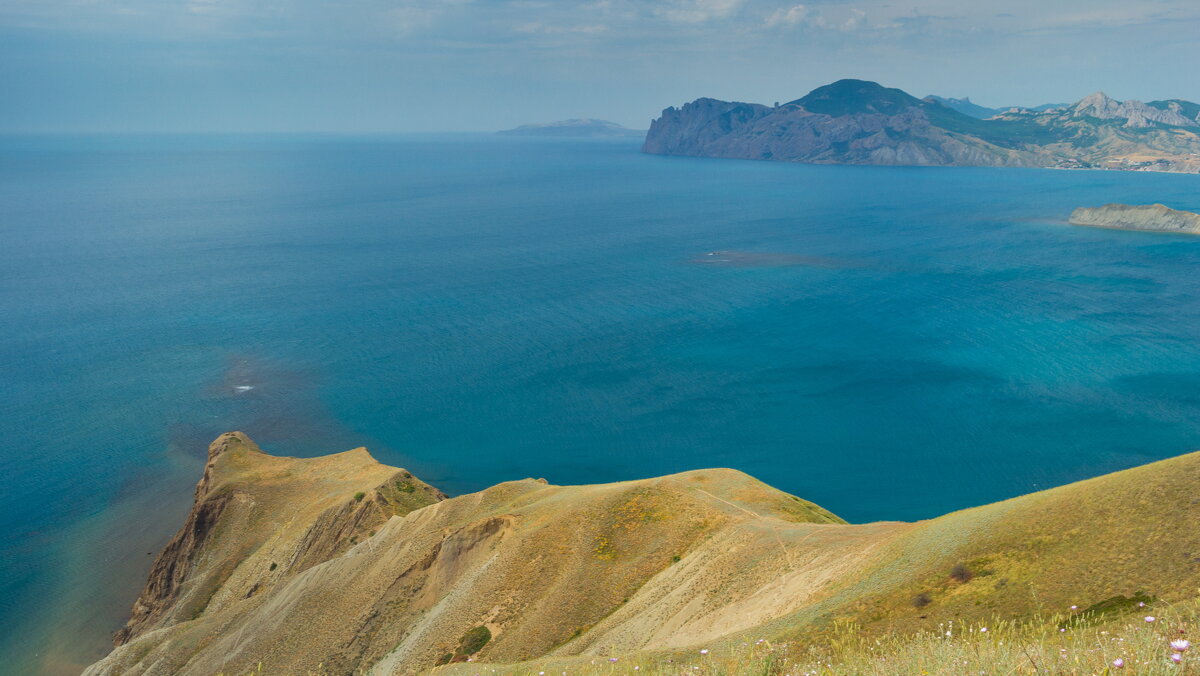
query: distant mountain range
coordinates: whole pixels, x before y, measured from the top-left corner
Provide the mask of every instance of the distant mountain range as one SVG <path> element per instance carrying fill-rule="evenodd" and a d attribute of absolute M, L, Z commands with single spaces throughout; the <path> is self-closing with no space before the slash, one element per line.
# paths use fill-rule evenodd
<path fill-rule="evenodd" d="M 862 80 L 842 80 L 816 89 L 800 99 L 774 106 L 702 98 L 678 108 L 668 108 L 652 123 L 642 150 L 655 154 L 841 164 L 1049 167 L 1200 172 L 1200 104 L 1181 100 L 1120 102 L 1098 92 L 1074 104 L 1041 106 L 1037 109 L 1012 108 L 981 118 L 989 110 L 964 99 L 916 98 L 903 91 Z"/>
<path fill-rule="evenodd" d="M 968 96 L 961 99 L 941 97 L 934 95 L 925 96 L 924 101 L 935 102 L 977 119 L 987 119 L 1021 106 L 1012 106 L 1004 108 L 989 108 L 973 103 Z M 1026 110 L 1041 112 L 1053 109 L 1070 107 L 1069 103 L 1050 103 L 1028 108 Z"/>
<path fill-rule="evenodd" d="M 499 134 L 518 136 L 567 137 L 629 137 L 645 135 L 644 131 L 630 129 L 616 123 L 595 119 L 570 119 L 556 122 L 523 125 L 516 128 L 498 132 Z"/>

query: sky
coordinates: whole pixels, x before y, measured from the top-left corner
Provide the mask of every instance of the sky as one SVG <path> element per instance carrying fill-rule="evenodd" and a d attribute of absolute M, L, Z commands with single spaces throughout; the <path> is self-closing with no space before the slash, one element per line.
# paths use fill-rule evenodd
<path fill-rule="evenodd" d="M 526 123 L 592 116 L 643 130 L 662 109 L 704 96 L 765 103 L 792 100 L 823 84 L 847 77 L 873 80 L 914 94 L 964 97 L 992 107 L 1074 101 L 1100 89 L 1119 99 L 1200 98 L 1200 0 L 694 0 L 0 0 L 0 132 L 417 132 L 498 130 Z"/>

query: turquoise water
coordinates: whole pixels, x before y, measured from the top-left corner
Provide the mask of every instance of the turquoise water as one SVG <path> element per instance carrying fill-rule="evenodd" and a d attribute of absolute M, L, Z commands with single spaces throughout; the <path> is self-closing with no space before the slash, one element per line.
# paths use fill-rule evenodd
<path fill-rule="evenodd" d="M 0 139 L 0 548 L 0 644 L 8 663 L 51 656 L 61 673 L 98 654 L 136 593 L 150 556 L 182 520 L 207 442 L 223 430 L 243 429 L 274 454 L 313 455 L 360 445 L 454 494 L 529 475 L 561 483 L 614 481 L 710 466 L 736 467 L 855 521 L 929 517 L 1200 448 L 1200 239 L 1075 228 L 1063 224 L 1072 207 L 1118 201 L 1200 208 L 1200 176 L 1023 170 L 832 167 L 645 156 L 632 141 L 576 142 L 456 137 L 61 137 Z"/>

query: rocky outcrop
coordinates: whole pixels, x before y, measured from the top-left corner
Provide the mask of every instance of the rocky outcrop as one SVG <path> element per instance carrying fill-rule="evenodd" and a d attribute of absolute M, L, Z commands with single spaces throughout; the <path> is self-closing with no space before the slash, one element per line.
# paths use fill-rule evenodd
<path fill-rule="evenodd" d="M 155 559 L 146 585 L 134 604 L 127 624 L 113 636 L 118 647 L 151 630 L 193 619 L 216 608 L 262 593 L 283 580 L 345 551 L 393 516 L 445 499 L 444 495 L 403 471 L 378 464 L 362 449 L 316 459 L 279 458 L 265 454 L 243 433 L 235 432 L 222 435 L 210 445 L 203 475 L 196 487 L 193 506 L 185 524 Z"/>
<path fill-rule="evenodd" d="M 840 164 L 1097 168 L 1200 172 L 1200 107 L 1185 101 L 1119 102 L 1097 93 L 1070 107 L 1041 110 L 1013 109 L 983 120 L 958 112 L 962 102 L 943 102 L 935 97 L 919 100 L 902 91 L 859 80 L 843 80 L 814 90 L 801 99 L 773 107 L 703 98 L 677 108 L 669 107 L 652 123 L 642 150 L 653 154 Z"/>
<path fill-rule="evenodd" d="M 1186 211 L 1172 209 L 1162 204 L 1139 205 L 1110 204 L 1100 207 L 1082 207 L 1073 211 L 1069 222 L 1074 225 L 1116 229 L 1188 234 L 1200 234 L 1200 214 Z"/>

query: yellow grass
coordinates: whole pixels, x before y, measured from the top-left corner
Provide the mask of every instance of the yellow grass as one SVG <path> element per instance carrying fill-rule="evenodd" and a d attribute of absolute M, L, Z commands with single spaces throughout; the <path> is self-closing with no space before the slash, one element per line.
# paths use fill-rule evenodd
<path fill-rule="evenodd" d="M 1021 622 L 1002 622 L 992 625 L 963 626 L 950 623 L 913 635 L 872 637 L 853 624 L 840 625 L 825 634 L 825 639 L 810 645 L 756 639 L 708 650 L 625 657 L 535 661 L 517 665 L 460 664 L 433 671 L 440 676 L 476 674 L 483 676 L 559 676 L 632 676 L 779 676 L 875 676 L 920 675 L 936 676 L 1052 674 L 1070 676 L 1126 674 L 1180 676 L 1200 674 L 1200 646 L 1183 651 L 1179 664 L 1172 661 L 1172 639 L 1200 640 L 1200 614 L 1194 604 L 1173 608 L 1156 604 L 1110 624 L 1069 629 L 1071 613 Z M 1155 616 L 1155 622 L 1146 622 L 1145 616 Z M 1123 667 L 1113 665 L 1120 658 Z"/>

